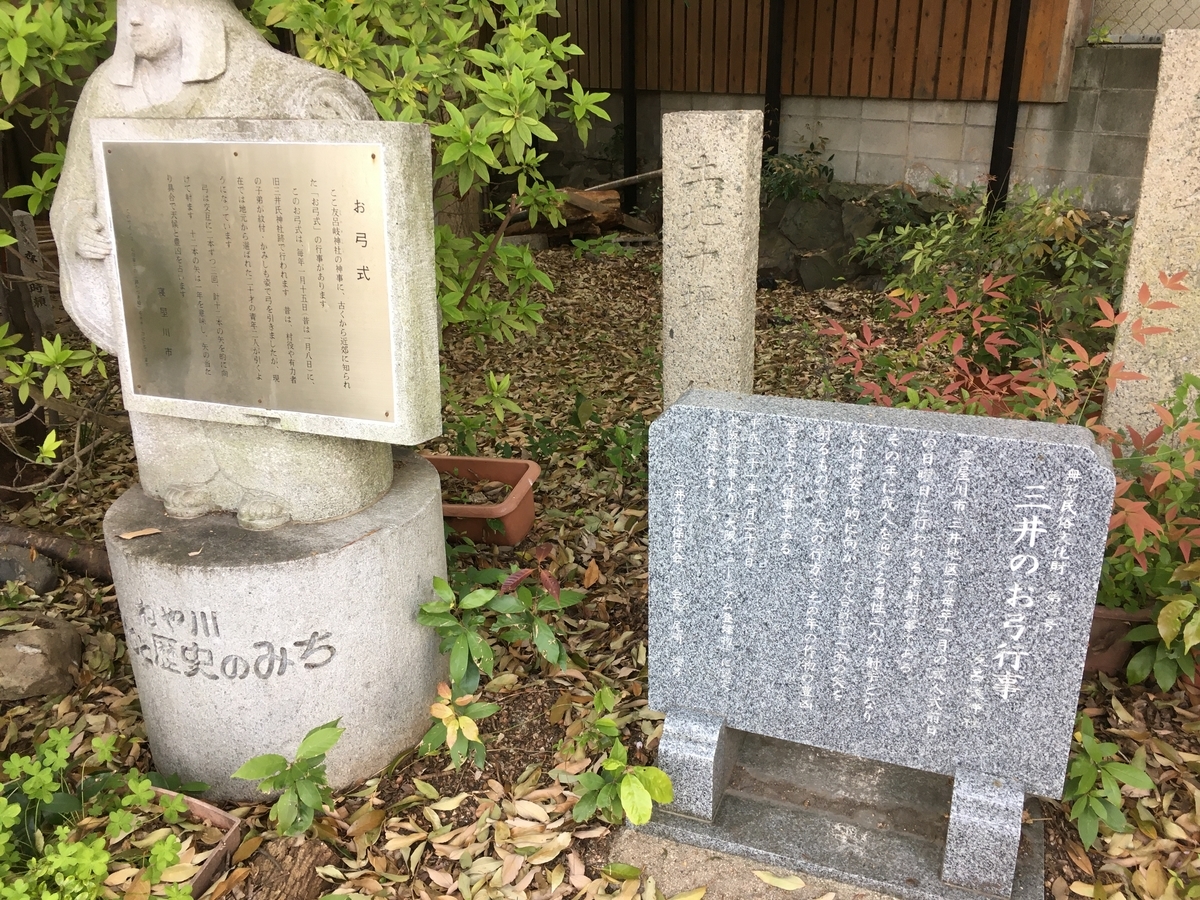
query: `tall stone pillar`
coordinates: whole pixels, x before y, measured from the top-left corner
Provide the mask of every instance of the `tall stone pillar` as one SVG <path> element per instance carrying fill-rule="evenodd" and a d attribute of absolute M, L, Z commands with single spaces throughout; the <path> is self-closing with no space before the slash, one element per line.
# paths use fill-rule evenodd
<path fill-rule="evenodd" d="M 758 250 L 759 204 L 763 117 L 761 111 L 741 111 L 669 113 L 663 116 L 663 403 L 667 407 L 692 386 L 742 393 L 753 392 L 755 301 Z"/>
<path fill-rule="evenodd" d="M 1173 394 L 1185 373 L 1200 374 L 1200 93 L 1197 89 L 1196 72 L 1200 70 L 1200 30 L 1175 30 L 1166 32 L 1131 252 L 1120 310 L 1129 314 L 1118 332 L 1112 361 L 1124 363 L 1124 369 L 1146 375 L 1145 380 L 1122 380 L 1106 399 L 1102 420 L 1110 428 L 1131 426 L 1143 434 L 1159 423 L 1152 406 Z M 1178 308 L 1151 310 L 1138 301 L 1144 284 L 1149 289 L 1150 301 L 1168 301 Z M 1169 327 L 1171 333 L 1135 336 L 1141 328 Z M 1160 277 L 1177 276 L 1172 287 L 1185 286 L 1185 290 L 1169 290 Z M 1140 329 L 1132 327 L 1141 319 Z"/>

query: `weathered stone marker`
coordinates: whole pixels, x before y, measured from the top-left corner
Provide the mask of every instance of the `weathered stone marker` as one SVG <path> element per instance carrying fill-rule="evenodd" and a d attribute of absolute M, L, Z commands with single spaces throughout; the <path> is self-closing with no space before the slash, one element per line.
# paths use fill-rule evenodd
<path fill-rule="evenodd" d="M 1129 314 L 1118 333 L 1112 359 L 1123 363 L 1125 369 L 1147 376 L 1145 380 L 1121 381 L 1106 397 L 1102 421 L 1113 429 L 1131 425 L 1143 434 L 1160 423 L 1151 406 L 1173 395 L 1184 374 L 1200 374 L 1200 101 L 1196 74 L 1200 69 L 1200 30 L 1171 30 L 1165 36 L 1135 228 L 1120 310 Z M 1154 299 L 1176 304 L 1176 309 L 1145 310 L 1137 300 L 1144 283 Z M 1134 323 L 1140 318 L 1146 327 L 1167 327 L 1173 331 L 1135 338 Z M 1160 281 L 1160 272 L 1169 277 L 1186 273 L 1178 283 L 1186 290 L 1167 290 Z"/>
<path fill-rule="evenodd" d="M 745 110 L 725 112 L 682 112 L 663 115 L 663 406 L 671 404 L 691 386 L 749 393 L 753 386 L 754 334 L 762 132 L 762 112 Z"/>
<path fill-rule="evenodd" d="M 1012 889 L 1025 793 L 1060 798 L 1115 482 L 1110 463 L 1083 428 L 693 390 L 652 425 L 650 448 L 650 704 L 667 714 L 657 763 L 673 777 L 676 799 L 663 819 L 672 836 L 754 852 L 757 829 L 741 795 L 724 820 L 718 813 L 743 732 L 955 778 L 943 861 L 921 857 L 913 847 L 881 849 L 875 854 L 901 860 L 874 873 L 848 867 L 837 873 L 887 892 L 917 896 L 958 896 L 939 881 L 1005 897 Z M 895 834 L 874 837 L 842 804 L 826 832 L 846 828 L 866 841 L 899 840 Z M 793 848 L 797 867 L 834 865 L 820 855 L 819 838 Z M 695 832 L 682 816 L 714 823 Z M 743 783 L 762 767 L 756 761 L 738 776 Z M 941 833 L 920 846 L 941 848 Z M 776 802 L 788 796 L 775 782 Z"/>
<path fill-rule="evenodd" d="M 18 253 L 21 259 L 21 272 L 23 276 L 35 279 L 43 279 L 49 270 L 41 250 L 34 217 L 24 210 L 15 210 L 13 214 L 13 221 Z M 28 296 L 34 313 L 37 317 L 43 332 L 48 334 L 55 331 L 55 322 L 56 304 L 51 288 L 40 280 L 27 282 Z"/>

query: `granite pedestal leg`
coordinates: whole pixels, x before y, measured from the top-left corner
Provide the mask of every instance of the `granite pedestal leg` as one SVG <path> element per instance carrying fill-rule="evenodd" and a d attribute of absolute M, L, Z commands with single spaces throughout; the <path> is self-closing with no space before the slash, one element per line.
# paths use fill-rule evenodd
<path fill-rule="evenodd" d="M 674 801 L 666 807 L 673 812 L 711 822 L 715 817 L 737 755 L 741 734 L 726 727 L 722 719 L 687 709 L 677 709 L 667 712 L 659 745 L 656 765 L 671 777 L 674 790 Z"/>
<path fill-rule="evenodd" d="M 1021 785 L 1001 778 L 961 769 L 955 772 L 950 816 L 941 878 L 946 882 L 983 893 L 1006 898 L 1011 895 L 1021 834 L 1024 791 Z"/>
<path fill-rule="evenodd" d="M 217 513 L 186 520 L 166 517 L 162 504 L 135 486 L 114 503 L 105 519 L 105 534 L 129 652 L 156 769 L 210 784 L 209 797 L 225 800 L 257 796 L 256 784 L 229 776 L 252 756 L 273 752 L 291 758 L 307 730 L 339 717 L 346 731 L 326 759 L 330 784 L 340 788 L 372 776 L 405 749 L 417 743 L 428 724 L 428 704 L 446 670 L 434 631 L 417 623 L 418 606 L 432 597 L 432 578 L 446 574 L 439 477 L 429 462 L 411 455 L 397 462 L 391 489 L 369 508 L 335 521 L 252 532 L 240 528 L 232 514 Z M 158 532 L 126 540 L 120 535 L 156 528 Z"/>

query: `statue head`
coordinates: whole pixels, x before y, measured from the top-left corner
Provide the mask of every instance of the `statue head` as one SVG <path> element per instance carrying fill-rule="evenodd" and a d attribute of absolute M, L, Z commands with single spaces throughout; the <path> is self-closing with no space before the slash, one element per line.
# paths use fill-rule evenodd
<path fill-rule="evenodd" d="M 137 59 L 155 61 L 177 49 L 180 53 L 180 80 L 185 83 L 210 81 L 220 76 L 226 69 L 227 33 L 234 30 L 248 32 L 258 39 L 257 33 L 228 0 L 118 0 L 116 45 L 109 67 L 109 78 L 115 85 L 132 86 Z"/>

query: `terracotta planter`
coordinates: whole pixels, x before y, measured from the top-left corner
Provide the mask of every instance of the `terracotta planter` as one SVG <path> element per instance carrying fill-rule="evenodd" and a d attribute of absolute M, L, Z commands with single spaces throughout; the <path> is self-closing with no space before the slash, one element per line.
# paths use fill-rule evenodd
<path fill-rule="evenodd" d="M 1102 672 L 1108 676 L 1121 674 L 1132 653 L 1132 644 L 1124 638 L 1133 627 L 1151 621 L 1151 612 L 1142 610 L 1132 612 L 1097 605 L 1094 613 L 1084 671 L 1085 677 Z"/>
<path fill-rule="evenodd" d="M 443 517 L 455 532 L 477 542 L 514 546 L 528 534 L 534 518 L 533 485 L 540 473 L 540 465 L 529 460 L 475 457 L 442 456 L 423 454 L 440 473 L 448 473 L 468 481 L 486 482 L 493 481 L 510 485 L 512 489 L 501 503 L 468 504 L 443 503 Z M 499 530 L 488 525 L 489 520 L 500 522 Z"/>
<path fill-rule="evenodd" d="M 233 856 L 241 842 L 243 823 L 235 817 L 213 805 L 195 798 L 165 789 L 156 789 L 156 794 L 163 796 L 182 796 L 189 809 L 191 819 L 213 827 L 223 832 L 223 837 L 189 883 L 192 889 L 192 896 L 198 898 L 231 866 Z"/>

